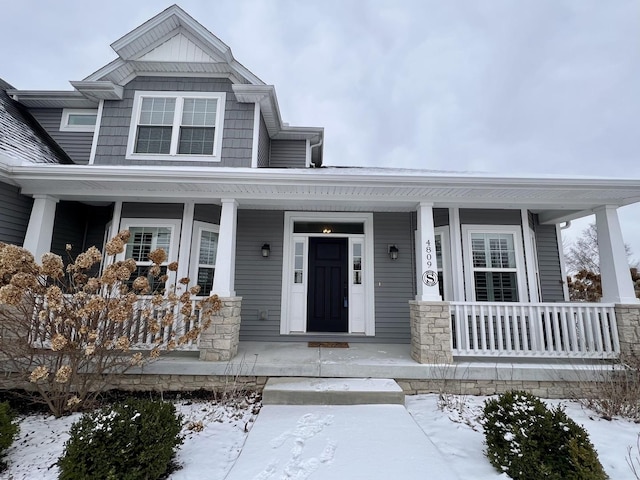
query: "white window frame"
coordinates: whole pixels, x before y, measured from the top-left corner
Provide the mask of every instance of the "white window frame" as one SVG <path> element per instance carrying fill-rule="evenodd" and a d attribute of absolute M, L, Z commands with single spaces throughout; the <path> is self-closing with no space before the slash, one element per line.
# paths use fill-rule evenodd
<path fill-rule="evenodd" d="M 189 272 L 190 272 L 190 277 L 193 285 L 197 285 L 199 265 L 200 265 L 199 261 L 201 241 L 201 234 L 203 231 L 215 233 L 219 235 L 219 225 L 200 221 L 193 221 L 193 227 L 190 256 L 191 260 Z M 208 296 L 211 292 L 200 291 L 198 295 L 201 296 Z M 214 279 L 215 277 L 215 259 L 214 261 Z"/>
<path fill-rule="evenodd" d="M 472 234 L 512 234 L 513 236 L 516 267 L 516 276 L 518 296 L 518 302 L 526 302 L 528 297 L 527 294 L 527 285 L 526 272 L 522 245 L 523 245 L 521 229 L 521 225 L 462 225 L 463 245 L 463 253 L 465 269 L 465 284 L 466 296 L 469 301 L 476 302 L 476 297 L 474 276 L 473 257 L 471 243 L 471 238 Z"/>
<path fill-rule="evenodd" d="M 129 230 L 133 227 L 166 227 L 171 229 L 171 233 L 169 247 L 169 252 L 167 252 L 167 260 L 160 265 L 167 265 L 172 262 L 177 261 L 179 252 L 179 244 L 181 224 L 181 220 L 177 219 L 161 219 L 139 218 L 122 218 L 120 230 Z M 166 285 L 176 284 L 175 272 L 167 271 L 168 278 Z M 117 255 L 116 260 L 124 260 L 126 255 L 126 245 L 123 253 Z M 136 262 L 140 266 L 151 265 L 151 262 Z"/>
<path fill-rule="evenodd" d="M 187 92 L 153 91 L 135 91 L 127 148 L 126 158 L 132 160 L 138 159 L 143 160 L 160 160 L 206 161 L 221 161 L 221 156 L 226 97 L 226 92 Z M 199 155 L 177 154 L 183 106 L 185 98 L 217 99 L 216 123 L 215 127 L 213 155 Z M 172 98 L 176 100 L 172 129 L 170 152 L 166 154 L 134 153 L 143 98 Z"/>
<path fill-rule="evenodd" d="M 59 131 L 85 132 L 94 132 L 98 121 L 98 109 L 73 109 L 63 108 Z M 69 118 L 74 115 L 81 116 L 96 116 L 96 120 L 93 125 L 69 125 Z"/>

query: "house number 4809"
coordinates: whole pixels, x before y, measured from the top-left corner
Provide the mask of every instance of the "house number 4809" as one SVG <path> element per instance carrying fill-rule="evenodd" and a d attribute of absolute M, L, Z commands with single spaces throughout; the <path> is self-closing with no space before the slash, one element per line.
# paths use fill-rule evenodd
<path fill-rule="evenodd" d="M 431 242 L 432 241 L 428 240 L 425 243 L 425 254 L 426 264 L 427 268 L 432 266 L 432 249 Z"/>

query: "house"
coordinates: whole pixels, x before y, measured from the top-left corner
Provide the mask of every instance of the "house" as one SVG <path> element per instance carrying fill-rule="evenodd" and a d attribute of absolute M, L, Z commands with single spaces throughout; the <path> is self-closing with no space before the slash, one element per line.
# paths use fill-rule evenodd
<path fill-rule="evenodd" d="M 617 209 L 640 200 L 640 180 L 509 176 L 375 168 L 323 167 L 323 127 L 290 126 L 282 120 L 275 90 L 233 58 L 230 48 L 175 4 L 111 44 L 118 58 L 79 81 L 71 81 L 71 91 L 25 91 L 2 85 L 0 148 L 0 241 L 22 244 L 38 257 L 47 250 L 62 254 L 66 244 L 74 245 L 76 253 L 126 228 L 132 233 L 128 250 L 143 269 L 149 249 L 164 247 L 180 267 L 174 278 L 191 277 L 207 292 L 218 294 L 226 303 L 218 323 L 197 344 L 201 360 L 224 361 L 234 358 L 241 342 L 301 342 L 316 341 L 404 345 L 418 364 L 448 363 L 470 358 L 519 359 L 616 358 L 620 353 L 638 349 L 640 309 L 629 274 Z M 563 266 L 561 232 L 565 222 L 596 212 L 604 293 L 602 304 L 569 304 Z M 31 139 L 9 133 L 16 127 Z"/>

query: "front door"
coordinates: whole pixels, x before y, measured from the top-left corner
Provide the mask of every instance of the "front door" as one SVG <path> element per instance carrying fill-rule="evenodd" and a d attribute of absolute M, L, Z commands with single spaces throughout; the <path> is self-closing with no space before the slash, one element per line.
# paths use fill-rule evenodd
<path fill-rule="evenodd" d="M 348 296 L 349 289 L 347 271 L 348 243 L 347 238 L 309 237 L 309 279 L 307 299 L 307 332 L 348 332 Z"/>

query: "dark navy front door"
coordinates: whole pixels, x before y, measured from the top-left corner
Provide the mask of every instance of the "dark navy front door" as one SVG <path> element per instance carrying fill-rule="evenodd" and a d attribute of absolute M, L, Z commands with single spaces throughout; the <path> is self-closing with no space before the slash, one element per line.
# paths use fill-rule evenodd
<path fill-rule="evenodd" d="M 307 332 L 348 332 L 348 302 L 347 261 L 348 251 L 346 238 L 312 237 L 309 240 L 309 272 L 307 326 Z"/>

